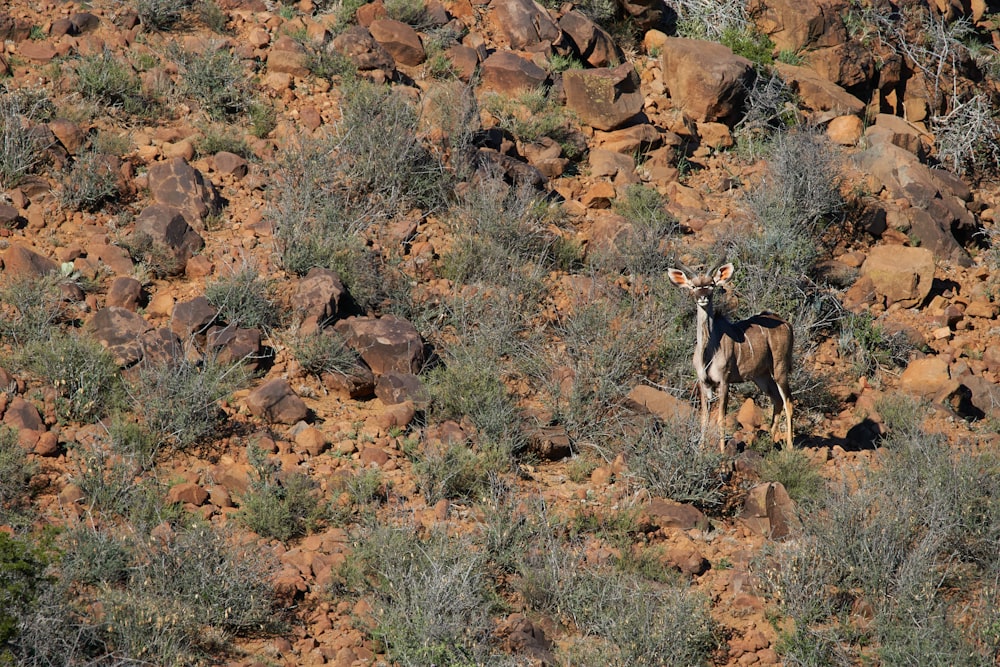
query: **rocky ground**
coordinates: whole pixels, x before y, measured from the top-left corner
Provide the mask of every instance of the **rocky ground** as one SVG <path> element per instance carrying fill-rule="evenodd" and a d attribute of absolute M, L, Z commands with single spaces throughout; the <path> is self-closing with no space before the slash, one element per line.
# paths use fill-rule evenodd
<path fill-rule="evenodd" d="M 178 20 L 151 25 L 173 5 L 167 2 L 11 2 L 0 11 L 0 75 L 6 101 L 29 92 L 0 122 L 29 129 L 39 153 L 20 174 L 1 174 L 0 241 L 3 280 L 59 275 L 66 314 L 50 325 L 98 339 L 128 379 L 149 367 L 243 360 L 257 375 L 217 397 L 226 420 L 183 443 L 179 433 L 161 433 L 155 463 L 136 476 L 158 479 L 166 501 L 273 559 L 279 630 L 241 630 L 225 651 L 197 659 L 206 664 L 422 664 L 419 658 L 402 659 L 369 630 L 386 599 L 350 586 L 345 570 L 371 526 L 344 509 L 357 499 L 348 481 L 373 468 L 391 501 L 373 505 L 370 522 L 389 525 L 404 516 L 421 531 L 471 536 L 490 521 L 483 496 L 428 492 L 427 455 L 454 440 L 475 446 L 488 430 L 473 417 L 437 407 L 443 391 L 428 376 L 475 329 L 452 323 L 457 296 L 488 302 L 494 288 L 443 265 L 464 242 L 448 209 L 379 199 L 378 225 L 352 230 L 368 254 L 397 261 L 412 302 L 446 304 L 437 320 L 389 307 L 388 290 L 365 303 L 360 280 L 328 269 L 291 271 L 281 224 L 320 200 L 281 198 L 294 187 L 281 167 L 297 141 L 344 130 L 348 76 L 385 84 L 420 110 L 419 139 L 453 176 L 457 193 L 479 186 L 487 173 L 552 202 L 537 226 L 577 257 L 546 267 L 545 293 L 528 319 L 544 338 L 539 348 L 573 356 L 564 322 L 610 289 L 638 296 L 670 291 L 662 272 L 594 269 L 640 227 L 626 203 L 639 186 L 654 192 L 664 237 L 645 241 L 660 260 L 707 264 L 742 229 L 763 225 L 746 198 L 760 187 L 798 193 L 792 176 L 815 165 L 782 170 L 754 139 L 779 126 L 810 127 L 836 157 L 836 188 L 845 203 L 826 212 L 809 275 L 759 291 L 811 289 L 836 303 L 835 317 L 864 316 L 869 328 L 817 324 L 796 351 L 811 398 L 798 397 L 795 443 L 827 481 L 878 458 L 885 398 L 908 395 L 921 402 L 926 432 L 943 434 L 956 449 L 992 450 L 1000 417 L 997 257 L 991 247 L 1000 187 L 995 177 L 996 24 L 985 6 L 941 3 L 922 7 L 934 26 L 967 25 L 979 55 L 959 41 L 913 39 L 927 50 L 891 49 L 887 31 L 851 24 L 856 7 L 836 2 L 762 3 L 747 34 L 768 35 L 767 69 L 715 41 L 676 38 L 692 6 L 623 3 L 599 26 L 594 5 L 543 7 L 526 0 L 430 2 L 407 24 L 401 4 L 364 3 L 352 19 L 343 6 L 239 0 L 177 4 Z M 712 665 L 782 664 L 788 623 L 754 580 L 756 557 L 797 530 L 796 503 L 754 469 L 771 437 L 762 430 L 768 407 L 740 393 L 727 423 L 734 434 L 723 462 L 726 502 L 710 507 L 660 497 L 639 479 L 628 451 L 570 427 L 546 406 L 538 377 L 502 371 L 531 446 L 502 475 L 520 503 L 539 502 L 584 536 L 585 563 L 596 566 L 644 553 L 707 599 L 718 642 Z M 10 522 L 11 535 L 38 535 L 44 526 L 113 525 L 81 480 L 110 418 L 91 408 L 67 419 L 59 383 L 25 362 L 6 327 L 0 413 L 34 464 L 29 525 Z M 491 612 L 491 645 L 532 664 L 603 664 L 572 652 L 584 624 L 530 603 L 513 572 L 490 572 L 503 599 Z M 238 517 L 260 470 L 250 443 L 280 472 L 308 477 L 326 513 L 285 539 L 253 533 Z M 694 409 L 694 373 L 677 378 L 638 350 L 644 362 L 625 375 L 613 409 L 671 420 Z M 264 328 L 223 321 L 206 290 L 250 265 L 267 282 L 281 322 Z M 296 341 L 315 332 L 336 332 L 361 358 L 348 372 L 311 372 L 296 354 Z M 199 54 L 234 55 L 239 76 L 201 90 L 195 86 Z M 979 97 L 988 103 L 969 144 L 961 144 L 940 118 Z M 118 58 L 141 87 L 114 91 L 115 73 L 91 82 L 79 63 Z M 693 305 L 680 299 L 667 302 L 686 317 L 670 342 L 685 360 L 694 344 Z M 746 92 L 770 75 L 794 94 L 769 107 Z M 547 379 L 572 385 L 584 366 L 564 363 Z M 627 513 L 633 522 L 617 542 L 608 526 Z M 370 150 L 412 155 L 407 144 L 373 145 Z M 605 325 L 625 338 L 631 321 L 610 319 Z M 9 302 L 3 317 L 19 323 L 25 312 Z M 731 307 L 746 316 L 756 304 L 751 296 Z M 534 101 L 524 95 L 545 85 L 552 92 Z M 739 263 L 732 293 L 744 298 Z M 644 664 L 686 664 L 663 655 Z M 110 174 L 99 193 L 91 175 Z M 180 530 L 183 518 L 155 530 Z M 44 98 L 47 112 L 27 113 Z"/>

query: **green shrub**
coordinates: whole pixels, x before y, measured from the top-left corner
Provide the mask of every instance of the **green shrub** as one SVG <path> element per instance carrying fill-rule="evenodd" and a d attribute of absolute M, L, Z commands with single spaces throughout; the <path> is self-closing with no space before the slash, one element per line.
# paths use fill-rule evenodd
<path fill-rule="evenodd" d="M 720 506 L 724 497 L 723 456 L 713 447 L 706 447 L 703 442 L 699 418 L 692 414 L 689 418 L 680 417 L 672 421 L 662 423 L 651 421 L 626 445 L 630 469 L 654 495 L 692 504 L 704 509 L 714 509 Z"/>
<path fill-rule="evenodd" d="M 574 133 L 571 123 L 571 119 L 565 107 L 551 97 L 549 91 L 541 88 L 525 92 L 514 98 L 509 98 L 496 93 L 487 94 L 483 99 L 483 108 L 495 118 L 497 126 L 510 133 L 519 140 L 526 143 L 535 142 L 547 136 L 559 143 L 567 157 L 574 158 L 578 156 L 577 146 L 571 139 Z"/>
<path fill-rule="evenodd" d="M 63 421 L 91 422 L 113 410 L 122 403 L 123 395 L 118 365 L 112 355 L 96 340 L 86 335 L 76 335 L 57 332 L 47 341 L 34 341 L 26 345 L 19 356 L 19 362 L 28 370 L 55 387 L 57 392 L 56 409 L 59 416 Z"/>
<path fill-rule="evenodd" d="M 602 247 L 591 248 L 588 254 L 588 262 L 593 266 L 616 273 L 622 272 L 635 280 L 641 278 L 656 280 L 672 263 L 667 251 L 670 238 L 680 230 L 677 221 L 665 208 L 666 199 L 650 186 L 636 184 L 628 186 L 624 196 L 616 199 L 613 205 L 615 212 L 626 218 L 629 223 L 613 241 Z"/>
<path fill-rule="evenodd" d="M 630 573 L 609 567 L 587 566 L 580 545 L 562 542 L 552 532 L 542 534 L 527 552 L 519 568 L 521 592 L 530 608 L 573 625 L 583 636 L 578 642 L 562 644 L 561 654 L 567 664 L 598 664 L 619 667 L 630 665 L 674 665 L 678 667 L 709 664 L 713 653 L 722 643 L 721 633 L 709 614 L 708 601 L 677 584 L 665 585 L 644 580 Z"/>
<path fill-rule="evenodd" d="M 865 655 L 878 655 L 882 664 L 985 664 L 993 659 L 990 642 L 976 644 L 977 627 L 957 626 L 952 620 L 981 589 L 980 582 L 994 574 L 996 541 L 1000 532 L 1000 511 L 996 501 L 1000 480 L 1000 468 L 992 454 L 975 454 L 950 446 L 943 436 L 924 432 L 905 406 L 897 406 L 897 425 L 885 438 L 877 466 L 856 472 L 850 481 L 828 493 L 821 506 L 803 516 L 803 534 L 795 542 L 773 547 L 772 555 L 758 568 L 763 584 L 794 622 L 797 631 L 785 640 L 786 660 L 799 660 L 809 655 L 836 653 L 852 664 Z M 864 629 L 849 626 L 848 612 L 861 603 L 872 611 Z"/>
<path fill-rule="evenodd" d="M 245 140 L 234 136 L 230 126 L 218 126 L 213 124 L 203 129 L 202 137 L 195 142 L 195 148 L 200 156 L 210 156 L 223 151 L 232 153 L 247 159 L 253 159 L 254 155 L 252 150 Z"/>
<path fill-rule="evenodd" d="M 757 65 L 766 66 L 773 64 L 774 60 L 772 55 L 775 45 L 767 36 L 761 33 L 756 28 L 742 29 L 728 28 L 723 31 L 719 42 L 730 48 L 735 54 L 746 58 Z"/>
<path fill-rule="evenodd" d="M 825 482 L 816 465 L 801 450 L 771 449 L 764 457 L 759 469 L 760 476 L 763 481 L 781 483 L 793 501 L 801 505 L 806 506 L 820 499 L 825 489 Z"/>
<path fill-rule="evenodd" d="M 547 227 L 548 210 L 537 194 L 528 186 L 508 186 L 497 174 L 482 179 L 463 193 L 457 204 L 449 211 L 449 223 L 455 238 L 451 249 L 443 256 L 443 274 L 454 281 L 467 284 L 493 284 L 524 294 L 538 291 L 540 278 L 554 265 L 553 252 L 554 237 Z"/>
<path fill-rule="evenodd" d="M 211 305 L 218 309 L 220 315 L 227 324 L 244 328 L 256 328 L 268 332 L 278 324 L 280 317 L 279 309 L 273 300 L 274 286 L 272 282 L 263 278 L 254 264 L 246 262 L 231 273 L 207 284 L 205 290 L 205 296 Z"/>
<path fill-rule="evenodd" d="M 841 355 L 852 363 L 854 375 L 877 379 L 885 372 L 890 372 L 907 364 L 913 347 L 904 333 L 900 332 L 891 335 L 869 312 L 856 313 L 847 313 L 838 322 L 840 331 L 839 348 Z"/>
<path fill-rule="evenodd" d="M 480 557 L 467 539 L 435 531 L 422 540 L 412 528 L 378 525 L 359 542 L 358 558 L 373 584 L 367 592 L 375 598 L 375 625 L 371 632 L 396 664 L 416 667 L 420 665 L 504 664 L 502 655 L 495 653 L 490 641 L 492 598 Z"/>
<path fill-rule="evenodd" d="M 119 59 L 109 50 L 105 50 L 98 55 L 84 56 L 76 66 L 76 90 L 86 99 L 99 103 L 108 108 L 121 110 L 130 115 L 134 114 L 151 117 L 156 115 L 156 103 L 143 90 L 141 81 L 130 65 Z"/>
<path fill-rule="evenodd" d="M 0 522 L 13 525 L 21 523 L 19 518 L 30 504 L 31 496 L 30 482 L 35 470 L 35 465 L 29 461 L 26 453 L 19 443 L 17 430 L 7 426 L 0 426 Z"/>
<path fill-rule="evenodd" d="M 102 582 L 93 595 L 104 611 L 101 634 L 115 655 L 128 660 L 142 660 L 158 664 L 189 664 L 203 660 L 213 651 L 225 651 L 230 635 L 274 628 L 273 615 L 274 599 L 269 577 L 275 567 L 257 547 L 236 547 L 224 535 L 196 523 L 145 544 L 136 544 L 130 555 L 127 581 L 121 585 L 114 582 Z"/>
<path fill-rule="evenodd" d="M 133 6 L 140 21 L 144 28 L 154 31 L 166 30 L 174 26 L 183 17 L 183 12 L 192 6 L 194 0 L 132 0 Z"/>
<path fill-rule="evenodd" d="M 151 272 L 158 277 L 177 275 L 183 271 L 183 263 L 178 255 L 170 250 L 165 244 L 153 240 L 151 236 L 143 232 L 134 232 L 118 239 L 117 243 L 129 253 L 130 258 L 145 270 Z"/>
<path fill-rule="evenodd" d="M 23 274 L 11 277 L 0 283 L 0 336 L 16 345 L 26 345 L 33 342 L 47 341 L 52 334 L 52 329 L 65 315 L 66 310 L 60 289 L 61 277 L 52 273 L 40 277 Z"/>
<path fill-rule="evenodd" d="M 245 385 L 250 375 L 243 363 L 227 365 L 210 358 L 199 364 L 186 359 L 165 364 L 143 367 L 129 388 L 135 411 L 141 416 L 143 425 L 149 432 L 165 439 L 179 449 L 183 449 L 216 433 L 225 418 L 217 403 L 235 390 Z"/>
<path fill-rule="evenodd" d="M 255 102 L 252 84 L 239 59 L 229 50 L 218 44 L 209 44 L 198 54 L 174 48 L 172 54 L 182 67 L 181 88 L 186 96 L 199 104 L 202 110 L 213 120 L 228 120 L 248 113 Z"/>
<path fill-rule="evenodd" d="M 443 353 L 445 363 L 426 374 L 425 382 L 432 399 L 430 417 L 436 420 L 459 420 L 468 417 L 476 427 L 476 446 L 479 454 L 493 460 L 495 465 L 507 467 L 526 447 L 526 439 L 522 429 L 521 416 L 515 400 L 504 384 L 497 358 L 487 349 L 476 345 L 454 346 Z"/>
<path fill-rule="evenodd" d="M 591 292 L 582 297 L 572 310 L 567 309 L 552 327 L 551 335 L 559 341 L 559 345 L 546 345 L 543 352 L 531 346 L 541 344 L 530 340 L 512 354 L 523 373 L 541 388 L 539 399 L 553 422 L 564 426 L 575 445 L 594 448 L 600 456 L 614 458 L 621 450 L 630 415 L 624 408 L 624 398 L 640 379 L 664 359 L 663 346 L 670 327 L 667 319 L 685 311 L 664 309 L 645 295 L 626 292 L 597 278 L 590 282 Z M 686 377 L 690 374 L 690 345 L 683 335 L 675 340 L 684 342 L 680 365 Z"/>
<path fill-rule="evenodd" d="M 213 0 L 202 0 L 198 5 L 198 13 L 202 22 L 212 31 L 223 35 L 228 34 L 227 24 L 228 20 L 228 16 L 224 10 Z"/>
<path fill-rule="evenodd" d="M 0 187 L 13 188 L 28 174 L 45 159 L 45 150 L 49 147 L 43 143 L 42 134 L 32 131 L 28 121 L 36 119 L 45 114 L 46 105 L 50 104 L 46 98 L 28 96 L 21 91 L 9 92 L 0 86 Z"/>
<path fill-rule="evenodd" d="M 252 481 L 249 490 L 240 500 L 239 520 L 251 530 L 265 537 L 286 541 L 306 534 L 316 526 L 322 511 L 316 492 L 316 485 L 306 474 L 297 472 L 279 473 L 278 466 L 268 461 L 264 452 L 252 444 L 248 448 L 249 459 L 256 472 L 256 479 Z"/>
<path fill-rule="evenodd" d="M 60 184 L 59 197 L 61 204 L 73 210 L 93 212 L 101 209 L 105 204 L 119 199 L 122 195 L 118 173 L 110 156 L 93 149 L 79 153 L 71 168 L 60 173 L 58 179 Z"/>
<path fill-rule="evenodd" d="M 418 29 L 426 28 L 426 9 L 424 0 L 386 0 L 385 5 L 386 12 L 389 18 L 408 24 Z"/>
<path fill-rule="evenodd" d="M 313 334 L 296 338 L 290 344 L 292 354 L 304 371 L 319 376 L 325 373 L 347 375 L 357 368 L 359 360 L 357 353 L 348 345 L 345 338 L 338 333 L 331 330 L 322 330 Z"/>
<path fill-rule="evenodd" d="M 20 623 L 35 600 L 39 589 L 43 582 L 45 562 L 36 549 L 29 544 L 0 531 L 0 648 L 0 659 L 6 663 L 11 657 L 7 650 L 8 643 L 17 636 Z"/>
<path fill-rule="evenodd" d="M 450 442 L 442 445 L 425 446 L 412 466 L 417 486 L 429 506 L 443 499 L 474 499 L 485 488 L 490 472 L 484 456 L 479 454 L 465 442 Z"/>

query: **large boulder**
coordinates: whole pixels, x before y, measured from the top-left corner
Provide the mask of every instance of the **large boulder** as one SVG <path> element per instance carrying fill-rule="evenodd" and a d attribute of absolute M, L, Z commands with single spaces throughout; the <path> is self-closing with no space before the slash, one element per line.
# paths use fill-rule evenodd
<path fill-rule="evenodd" d="M 278 378 L 267 382 L 250 392 L 246 399 L 246 405 L 251 414 L 272 423 L 277 423 L 290 425 L 306 419 L 308 415 L 308 408 L 302 400 L 291 388 L 286 380 Z"/>
<path fill-rule="evenodd" d="M 572 10 L 563 15 L 559 20 L 559 27 L 571 43 L 583 61 L 593 67 L 612 67 L 617 66 L 625 61 L 625 56 L 612 37 L 602 28 L 580 11 Z"/>
<path fill-rule="evenodd" d="M 338 34 L 330 44 L 327 49 L 347 57 L 361 72 L 378 70 L 388 74 L 395 70 L 395 60 L 383 46 L 377 42 L 368 29 L 360 25 L 356 25 Z"/>
<path fill-rule="evenodd" d="M 903 307 L 912 307 L 921 305 L 930 292 L 935 270 L 934 257 L 930 250 L 920 247 L 914 247 L 881 245 L 872 248 L 861 268 L 861 275 L 871 280 L 878 295 L 884 298 L 887 306 L 896 303 Z"/>
<path fill-rule="evenodd" d="M 117 363 L 123 367 L 132 366 L 143 358 L 144 352 L 141 337 L 153 327 L 140 315 L 125 308 L 112 306 L 99 309 L 87 323 L 87 328 L 98 341 L 114 356 Z"/>
<path fill-rule="evenodd" d="M 860 169 L 878 182 L 888 192 L 887 212 L 898 212 L 898 217 L 906 221 L 906 231 L 937 257 L 964 266 L 971 266 L 972 260 L 958 239 L 973 240 L 979 232 L 979 225 L 965 203 L 970 197 L 969 189 L 961 180 L 946 170 L 929 168 L 912 152 L 899 146 L 896 141 L 872 141 L 870 147 L 853 158 Z M 893 208 L 891 202 L 905 202 L 898 211 Z"/>
<path fill-rule="evenodd" d="M 562 74 L 567 107 L 578 115 L 581 121 L 599 130 L 611 130 L 622 126 L 642 111 L 644 100 L 640 87 L 640 79 L 633 66 L 628 62 L 614 68 L 603 68 L 568 70 Z"/>
<path fill-rule="evenodd" d="M 425 359 L 424 342 L 416 328 L 406 320 L 392 316 L 378 317 L 353 317 L 337 322 L 334 328 L 339 333 L 344 335 L 349 345 L 359 354 L 376 376 L 380 376 L 392 371 L 417 374 L 423 366 Z"/>
<path fill-rule="evenodd" d="M 509 51 L 497 51 L 488 57 L 481 65 L 481 84 L 484 89 L 508 95 L 514 95 L 538 88 L 548 80 L 548 73 L 536 64 Z"/>
<path fill-rule="evenodd" d="M 4 252 L 2 258 L 2 266 L 6 275 L 24 277 L 39 277 L 56 271 L 58 267 L 54 261 L 19 243 L 15 243 Z"/>
<path fill-rule="evenodd" d="M 744 524 L 754 533 L 773 539 L 785 538 L 798 528 L 799 523 L 794 503 L 781 483 L 777 482 L 769 482 L 758 485 L 750 490 L 745 501 L 742 517 Z"/>
<path fill-rule="evenodd" d="M 197 170 L 180 157 L 155 163 L 148 168 L 148 183 L 152 197 L 157 203 L 179 210 L 192 225 L 201 225 L 205 217 L 221 210 L 221 199 L 213 185 Z"/>
<path fill-rule="evenodd" d="M 754 69 L 751 61 L 735 54 L 729 48 L 714 42 L 681 38 L 666 38 L 662 47 L 661 59 L 663 79 L 674 105 L 698 122 L 732 122 L 738 114 L 754 76 Z"/>
<path fill-rule="evenodd" d="M 797 52 L 802 50 L 833 46 L 844 43 L 847 38 L 847 32 L 841 17 L 846 9 L 847 3 L 842 0 L 783 0 L 755 0 L 752 4 L 752 15 L 758 28 L 773 41 L 777 50 Z"/>
<path fill-rule="evenodd" d="M 304 317 L 313 319 L 321 326 L 334 319 L 339 315 L 340 303 L 346 294 L 345 288 L 337 273 L 328 269 L 317 267 L 312 269 L 301 279 L 296 288 L 294 303 L 297 310 L 301 311 Z"/>
<path fill-rule="evenodd" d="M 819 112 L 828 112 L 830 116 L 853 115 L 861 114 L 866 104 L 829 79 L 819 75 L 813 69 L 781 63 L 776 63 L 775 67 L 794 93 L 798 95 L 806 108 Z"/>
<path fill-rule="evenodd" d="M 169 275 L 179 275 L 183 272 L 187 262 L 194 254 L 204 246 L 204 239 L 190 224 L 180 209 L 168 205 L 152 204 L 144 209 L 136 219 L 135 230 L 137 234 L 146 236 L 153 242 L 153 252 L 165 254 L 160 261 L 163 270 Z"/>
<path fill-rule="evenodd" d="M 411 67 L 419 65 L 426 60 L 426 53 L 418 33 L 410 26 L 399 21 L 388 19 L 380 19 L 371 22 L 368 29 L 374 39 L 392 56 L 396 63 Z"/>
<path fill-rule="evenodd" d="M 521 50 L 544 42 L 553 43 L 560 38 L 560 28 L 553 22 L 545 8 L 532 0 L 505 0 L 491 3 L 490 20 L 511 49 Z"/>

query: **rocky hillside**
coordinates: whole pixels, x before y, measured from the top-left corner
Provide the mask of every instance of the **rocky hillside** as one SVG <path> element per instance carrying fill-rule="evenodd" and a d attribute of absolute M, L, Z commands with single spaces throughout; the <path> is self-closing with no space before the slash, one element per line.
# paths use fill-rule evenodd
<path fill-rule="evenodd" d="M 0 631 L 0 664 L 489 665 L 995 664 L 1000 654 L 1000 465 L 995 453 L 1000 412 L 1000 259 L 993 248 L 1000 184 L 1000 23 L 990 2 L 603 0 L 540 4 L 530 0 L 300 0 L 95 0 L 63 3 L 10 0 L 0 10 Z M 694 367 L 695 300 L 666 280 L 670 266 L 708 271 L 729 260 L 736 270 L 714 307 L 734 319 L 769 309 L 794 328 L 794 449 L 769 430 L 770 405 L 751 383 L 734 386 L 724 434 L 702 432 Z"/>

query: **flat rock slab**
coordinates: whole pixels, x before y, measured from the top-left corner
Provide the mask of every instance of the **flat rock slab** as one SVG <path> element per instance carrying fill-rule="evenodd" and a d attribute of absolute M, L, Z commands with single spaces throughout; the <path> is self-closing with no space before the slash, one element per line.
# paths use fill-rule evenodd
<path fill-rule="evenodd" d="M 306 419 L 308 415 L 308 408 L 302 400 L 291 388 L 286 380 L 278 378 L 267 382 L 250 392 L 246 399 L 246 405 L 251 414 L 272 423 L 277 423 L 290 425 Z"/>

